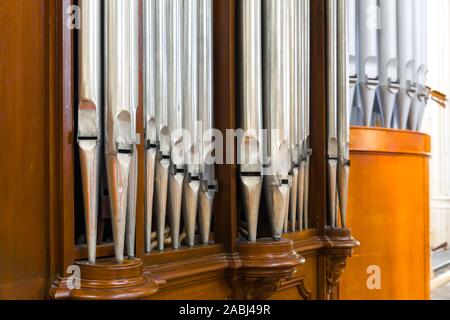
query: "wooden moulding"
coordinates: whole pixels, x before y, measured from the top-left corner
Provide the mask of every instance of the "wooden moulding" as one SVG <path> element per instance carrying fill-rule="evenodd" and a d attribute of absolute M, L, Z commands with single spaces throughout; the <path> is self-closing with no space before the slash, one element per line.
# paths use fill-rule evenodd
<path fill-rule="evenodd" d="M 99 259 L 96 264 L 89 264 L 86 262 L 78 262 L 75 267 L 79 268 L 79 286 L 69 278 L 61 279 L 57 280 L 50 293 L 50 297 L 54 299 L 63 300 L 126 300 L 145 299 L 157 292 L 158 288 L 158 283 L 146 276 L 143 271 L 143 264 L 139 259 L 131 260 L 126 260 L 119 265 L 114 259 Z M 75 289 L 69 289 L 68 285 L 69 281 Z M 75 272 L 74 276 L 77 276 Z"/>
<path fill-rule="evenodd" d="M 350 148 L 352 154 L 373 154 L 396 155 L 407 155 L 431 157 L 431 141 L 430 137 L 421 133 L 401 130 L 395 130 L 380 128 L 352 127 L 351 134 L 351 143 Z"/>
<path fill-rule="evenodd" d="M 351 229 L 339 229 L 327 228 L 325 231 L 325 236 L 322 237 L 323 247 L 321 253 L 325 258 L 326 286 L 326 294 L 328 300 L 335 300 L 339 299 L 339 293 L 338 291 L 341 277 L 347 266 L 347 261 L 352 255 L 354 249 L 360 246 L 360 243 L 351 236 Z"/>
<path fill-rule="evenodd" d="M 227 298 L 242 300 L 262 300 L 270 298 L 274 293 L 285 288 L 286 284 L 304 285 L 305 276 L 296 275 L 300 267 L 306 263 L 302 253 L 326 257 L 326 289 L 331 299 L 339 283 L 340 277 L 353 250 L 359 243 L 352 238 L 348 229 L 327 229 L 325 236 L 320 236 L 311 230 L 305 233 L 286 235 L 292 239 L 283 239 L 277 242 L 270 239 L 261 239 L 254 243 L 243 242 L 237 243 L 237 252 L 230 254 L 224 252 L 222 246 L 199 248 L 172 252 L 177 257 L 167 257 L 167 253 L 163 254 L 156 253 L 145 257 L 143 261 L 139 260 L 126 261 L 122 264 L 117 264 L 113 259 L 100 259 L 96 265 L 90 265 L 85 262 L 79 262 L 75 265 L 80 268 L 81 289 L 70 290 L 66 287 L 70 279 L 58 279 L 52 289 L 50 296 L 54 299 L 114 300 L 135 299 L 151 299 L 158 296 L 158 293 L 179 292 L 180 288 L 207 283 L 216 279 L 226 281 L 232 291 Z"/>
<path fill-rule="evenodd" d="M 230 257 L 228 275 L 228 279 L 235 292 L 234 299 L 249 300 L 260 300 L 269 298 L 272 295 L 281 287 L 283 281 L 291 279 L 299 266 L 305 263 L 305 259 L 297 253 L 294 247 L 293 241 L 285 239 L 277 242 L 267 239 L 262 239 L 255 243 L 242 243 L 238 244 L 238 253 Z"/>

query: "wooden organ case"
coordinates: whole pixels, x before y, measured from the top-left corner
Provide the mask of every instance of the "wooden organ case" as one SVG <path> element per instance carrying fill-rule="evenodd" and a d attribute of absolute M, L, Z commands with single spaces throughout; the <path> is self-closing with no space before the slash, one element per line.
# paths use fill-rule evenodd
<path fill-rule="evenodd" d="M 49 127 L 41 144 L 48 162 L 43 183 L 46 187 L 44 196 L 46 221 L 37 221 L 47 236 L 44 244 L 45 250 L 42 275 L 43 283 L 35 284 L 32 297 L 27 297 L 22 288 L 9 278 L 0 282 L 0 298 L 7 282 L 11 297 L 66 299 L 293 299 L 316 300 L 339 299 L 339 281 L 353 250 L 359 243 L 352 238 L 350 229 L 327 228 L 328 199 L 327 189 L 326 22 L 326 0 L 310 0 L 310 48 L 311 146 L 313 150 L 311 161 L 309 192 L 309 230 L 283 234 L 282 241 L 272 241 L 267 226 L 268 222 L 265 205 L 261 206 L 257 243 L 248 243 L 239 237 L 239 226 L 242 209 L 237 164 L 216 165 L 216 176 L 220 191 L 216 194 L 213 213 L 214 221 L 210 244 L 145 253 L 144 185 L 144 143 L 140 144 L 137 149 L 139 163 L 136 218 L 136 257 L 119 264 L 114 261 L 114 248 L 110 241 L 106 195 L 100 197 L 104 208 L 100 210 L 102 235 L 96 249 L 97 259 L 95 264 L 87 263 L 87 247 L 83 243 L 83 223 L 81 186 L 76 137 L 77 79 L 77 32 L 65 27 L 71 11 L 69 7 L 78 3 L 73 0 L 35 0 L 34 3 L 42 8 L 49 23 L 41 20 L 43 39 L 46 47 L 39 51 L 45 81 L 42 85 L 48 104 L 41 104 Z M 225 134 L 226 129 L 237 129 L 237 66 L 240 58 L 237 48 L 237 8 L 239 0 L 214 0 L 213 17 L 214 126 Z M 143 118 L 142 18 L 140 22 L 139 87 L 139 103 L 137 115 Z M 79 269 L 81 287 L 70 289 Z M 143 124 L 137 121 L 137 132 L 144 138 Z M 143 1 L 139 0 L 139 11 Z"/>

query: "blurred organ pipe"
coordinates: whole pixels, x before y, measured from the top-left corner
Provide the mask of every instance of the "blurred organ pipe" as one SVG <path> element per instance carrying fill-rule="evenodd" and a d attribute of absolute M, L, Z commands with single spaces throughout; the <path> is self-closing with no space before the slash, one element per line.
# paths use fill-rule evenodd
<path fill-rule="evenodd" d="M 352 39 L 356 36 L 359 49 L 356 53 L 358 62 L 359 89 L 355 97 L 356 101 L 349 106 L 362 104 L 364 116 L 364 120 L 361 124 L 358 120 L 357 108 L 353 108 L 352 120 L 354 124 L 370 126 L 374 123 L 374 105 L 379 104 L 382 117 L 381 125 L 387 128 L 420 131 L 424 112 L 430 93 L 426 86 L 427 62 L 426 50 L 427 46 L 426 0 L 378 0 L 378 2 L 371 0 L 357 1 L 354 7 L 355 0 L 349 0 L 348 9 L 349 37 L 350 99 L 352 99 L 353 43 Z M 377 100 L 372 102 L 373 87 L 377 92 Z M 358 21 L 357 29 L 353 29 L 354 20 Z M 374 34 L 374 26 L 378 27 Z"/>
<path fill-rule="evenodd" d="M 394 111 L 397 95 L 399 91 L 399 84 L 398 69 L 399 65 L 398 61 L 397 44 L 398 40 L 397 35 L 397 0 L 380 0 L 381 18 L 381 24 L 379 32 L 379 50 L 380 54 L 379 58 L 380 72 L 380 85 L 378 91 L 378 99 L 383 116 L 383 126 L 386 128 L 391 128 Z"/>

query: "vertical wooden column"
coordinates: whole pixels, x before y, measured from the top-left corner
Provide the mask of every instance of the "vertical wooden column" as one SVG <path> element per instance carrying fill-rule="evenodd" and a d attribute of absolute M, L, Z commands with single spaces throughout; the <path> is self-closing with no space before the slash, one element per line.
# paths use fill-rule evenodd
<path fill-rule="evenodd" d="M 215 127 L 221 131 L 226 138 L 226 129 L 236 129 L 236 101 L 235 84 L 236 80 L 235 67 L 235 13 L 236 11 L 235 0 L 214 0 L 214 95 Z M 220 189 L 216 196 L 214 208 L 215 222 L 215 242 L 224 244 L 225 250 L 230 253 L 236 252 L 237 232 L 237 169 L 236 160 L 234 163 L 215 166 Z M 234 159 L 236 159 L 236 150 L 234 147 Z M 230 155 L 224 154 L 225 159 Z"/>
<path fill-rule="evenodd" d="M 311 98 L 311 144 L 313 151 L 311 162 L 310 193 L 310 213 L 311 223 L 316 226 L 319 232 L 323 234 L 325 227 L 325 220 L 327 209 L 327 122 L 326 99 L 326 53 L 325 0 L 311 0 L 311 6 L 311 90 L 310 94 Z"/>
<path fill-rule="evenodd" d="M 52 23 L 49 41 L 50 56 L 54 59 L 48 60 L 52 82 L 49 86 L 51 99 L 49 120 L 51 124 L 50 143 L 51 148 L 50 153 L 51 160 L 50 179 L 51 190 L 50 202 L 53 207 L 51 223 L 56 223 L 50 232 L 50 243 L 57 246 L 51 255 L 52 265 L 55 264 L 57 277 L 65 277 L 67 268 L 74 263 L 74 151 L 74 145 L 76 132 L 74 132 L 74 58 L 74 31 L 65 25 L 69 18 L 69 7 L 74 4 L 73 0 L 52 1 L 48 0 L 48 6 L 52 15 L 51 19 Z"/>
<path fill-rule="evenodd" d="M 319 234 L 324 234 L 325 230 L 325 219 L 327 212 L 327 179 L 326 175 L 327 169 L 327 134 L 326 91 L 326 29 L 325 0 L 311 0 L 311 83 L 310 87 L 311 115 L 311 144 L 313 152 L 311 157 L 310 190 L 310 222 L 316 226 Z M 317 294 L 319 299 L 326 300 L 326 257 L 319 256 L 317 273 L 318 283 L 318 290 Z"/>

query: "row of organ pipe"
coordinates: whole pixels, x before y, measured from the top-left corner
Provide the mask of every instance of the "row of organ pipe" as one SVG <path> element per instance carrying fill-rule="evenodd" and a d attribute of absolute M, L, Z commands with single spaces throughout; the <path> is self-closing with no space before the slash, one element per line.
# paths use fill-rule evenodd
<path fill-rule="evenodd" d="M 380 125 L 387 128 L 419 131 L 429 96 L 429 91 L 425 83 L 427 71 L 426 0 L 348 0 L 349 32 L 349 59 L 350 74 L 353 80 L 350 86 L 351 90 L 352 124 L 368 126 Z"/>
<path fill-rule="evenodd" d="M 327 104 L 328 150 L 327 154 L 328 198 L 328 210 L 327 225 L 333 228 L 341 227 L 346 228 L 347 203 L 350 168 L 350 125 L 351 103 L 349 98 L 356 83 L 353 74 L 352 63 L 350 55 L 351 42 L 348 36 L 350 29 L 348 12 L 352 5 L 351 0 L 326 0 L 327 30 L 326 34 L 327 50 L 326 56 L 327 74 L 326 86 L 327 90 Z"/>
<path fill-rule="evenodd" d="M 280 240 L 284 232 L 293 232 L 308 229 L 309 170 L 312 151 L 310 144 L 310 2 L 294 0 L 247 0 L 238 2 L 238 99 L 239 121 L 243 134 L 239 147 L 240 180 L 243 203 L 247 222 L 243 232 L 251 243 L 257 240 L 258 232 L 257 228 L 261 199 L 265 201 L 271 226 L 272 236 L 275 240 Z M 343 216 L 345 212 L 349 165 L 348 156 L 349 117 L 347 111 L 347 94 L 339 94 L 340 100 L 334 101 L 339 107 L 335 114 L 335 142 L 336 153 L 333 158 L 335 162 L 335 181 L 339 181 L 335 194 L 340 190 Z M 348 53 L 346 46 L 340 47 L 341 67 L 335 76 L 340 90 L 346 92 L 347 84 L 346 62 Z M 346 5 L 345 0 L 338 0 L 338 7 L 344 9 L 335 13 L 341 17 L 339 21 L 344 21 L 336 31 L 347 38 Z"/>
<path fill-rule="evenodd" d="M 115 255 L 118 262 L 123 261 L 126 254 L 129 258 L 135 257 L 137 187 L 138 171 L 138 157 L 137 146 L 143 142 L 145 149 L 145 247 L 148 253 L 155 248 L 162 251 L 169 242 L 174 249 L 178 249 L 183 239 L 188 246 L 195 246 L 197 229 L 202 243 L 207 244 L 210 239 L 213 200 L 217 189 L 214 173 L 214 165 L 211 161 L 213 150 L 213 135 L 208 133 L 213 127 L 212 0 L 144 0 L 141 17 L 138 0 L 80 0 L 82 23 L 79 35 L 79 96 L 77 141 L 79 146 L 89 263 L 95 263 L 96 255 L 98 207 L 100 171 L 104 162 L 106 166 L 112 221 Z M 142 18 L 143 24 L 143 86 L 144 106 L 143 119 L 138 119 L 139 91 L 139 22 Z M 137 123 L 143 121 L 145 131 L 144 142 L 137 133 Z M 181 133 L 187 129 L 188 135 Z"/>
<path fill-rule="evenodd" d="M 120 262 L 127 256 L 133 258 L 135 254 L 138 163 L 137 146 L 142 143 L 145 150 L 145 247 L 147 254 L 156 248 L 161 252 L 169 244 L 177 250 L 183 241 L 189 246 L 209 243 L 214 196 L 218 189 L 214 171 L 215 140 L 213 133 L 213 73 L 212 0 L 144 0 L 141 13 L 138 0 L 115 0 L 103 1 L 81 0 L 82 27 L 79 33 L 79 82 L 78 141 L 80 156 L 89 262 L 95 263 L 100 172 L 104 158 L 106 166 L 116 260 Z M 310 162 L 312 156 L 310 133 L 310 2 L 297 0 L 246 0 L 237 2 L 237 102 L 239 126 L 244 134 L 238 145 L 239 176 L 246 219 L 245 234 L 250 242 L 257 241 L 261 199 L 266 202 L 273 240 L 280 240 L 283 233 L 308 230 Z M 350 30 L 347 14 L 352 6 L 352 0 L 327 0 L 327 45 L 327 49 L 328 173 L 330 204 L 330 226 L 345 225 L 349 169 L 349 138 L 352 88 L 356 87 L 357 76 L 352 65 Z M 139 99 L 139 23 L 142 19 L 143 87 L 143 119 L 137 119 Z M 137 123 L 142 120 L 145 130 L 143 139 L 137 134 Z"/>

